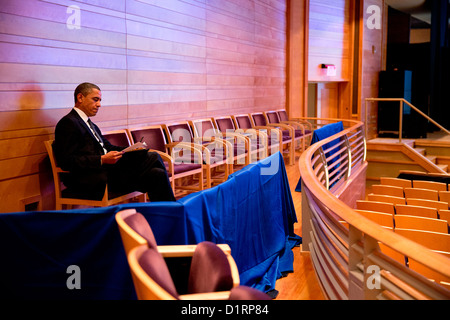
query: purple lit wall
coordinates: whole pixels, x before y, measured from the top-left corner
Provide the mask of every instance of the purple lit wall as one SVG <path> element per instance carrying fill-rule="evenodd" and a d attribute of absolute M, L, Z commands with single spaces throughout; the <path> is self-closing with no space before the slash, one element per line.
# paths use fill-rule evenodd
<path fill-rule="evenodd" d="M 22 211 L 25 204 L 40 201 L 41 209 L 53 208 L 52 182 L 43 141 L 53 138 L 54 124 L 73 107 L 73 90 L 79 82 L 89 81 L 100 85 L 103 93 L 103 108 L 95 120 L 104 131 L 153 124 L 159 124 L 188 119 L 262 111 L 285 106 L 286 57 L 286 0 L 281 0 L 0 0 L 0 151 L 0 212 Z"/>

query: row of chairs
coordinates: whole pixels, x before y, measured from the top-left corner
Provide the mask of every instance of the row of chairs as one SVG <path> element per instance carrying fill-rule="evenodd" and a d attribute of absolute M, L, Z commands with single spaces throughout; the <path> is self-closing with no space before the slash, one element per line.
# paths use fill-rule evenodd
<path fill-rule="evenodd" d="M 206 241 L 202 242 L 197 245 L 158 246 L 151 228 L 144 216 L 133 209 L 129 209 L 118 212 L 115 217 L 119 230 L 132 277 L 137 297 L 140 300 L 271 300 L 268 295 L 254 288 L 240 285 L 239 274 L 236 264 L 231 254 L 229 245 L 223 244 L 216 244 Z M 183 277 L 176 276 L 175 272 L 187 276 Z"/>
<path fill-rule="evenodd" d="M 450 194 L 445 183 L 429 181 L 400 179 L 396 178 L 380 177 L 380 185 L 372 185 L 372 193 L 367 195 L 367 201 L 357 201 L 357 209 L 377 211 L 389 215 L 392 219 L 384 219 L 385 225 L 391 228 L 407 228 L 439 232 L 448 233 L 448 224 L 450 220 L 449 206 Z M 404 216 L 409 216 L 412 218 L 408 220 Z"/>
<path fill-rule="evenodd" d="M 440 191 L 448 191 L 448 184 L 444 182 L 435 181 L 429 180 L 418 180 L 414 179 L 412 180 L 400 178 L 388 177 L 380 177 L 380 183 L 383 185 L 396 186 L 406 188 L 420 188 L 433 190 Z"/>
<path fill-rule="evenodd" d="M 426 199 L 428 200 L 450 202 L 450 192 L 446 183 L 432 181 L 416 180 L 409 180 L 396 178 L 382 177 L 380 179 L 380 184 L 372 185 L 372 193 L 374 194 L 408 198 Z"/>
<path fill-rule="evenodd" d="M 140 141 L 145 142 L 150 149 L 159 153 L 165 160 L 172 186 L 174 190 L 199 191 L 226 180 L 231 173 L 250 163 L 264 158 L 280 150 L 287 150 L 289 162 L 295 157 L 291 155 L 294 151 L 293 139 L 277 127 L 252 125 L 249 129 L 242 125 L 244 119 L 249 120 L 251 115 L 240 115 L 227 117 L 199 119 L 159 125 L 147 126 L 139 128 L 120 130 L 106 133 L 105 137 L 113 144 L 122 145 L 126 141 L 130 145 Z M 194 180 L 185 178 L 195 176 L 199 177 Z M 206 183 L 202 183 L 204 175 Z M 174 181 L 181 182 L 176 185 Z"/>
<path fill-rule="evenodd" d="M 385 228 L 389 229 L 434 251 L 450 257 L 450 213 L 449 206 L 450 198 L 447 184 L 441 182 L 380 177 L 380 185 L 372 185 L 372 193 L 368 194 L 367 200 L 358 200 L 356 206 L 356 211 Z M 450 287 L 450 280 L 427 268 L 412 259 L 401 254 L 380 243 L 380 247 L 383 252 L 413 270 L 446 287 Z"/>
<path fill-rule="evenodd" d="M 137 142 L 145 142 L 151 150 L 159 153 L 165 162 L 173 189 L 175 194 L 200 191 L 226 180 L 233 171 L 250 163 L 264 158 L 279 151 L 285 151 L 283 155 L 288 158 L 290 164 L 294 164 L 295 158 L 295 149 L 303 150 L 310 144 L 312 133 L 312 125 L 300 119 L 289 120 L 285 110 L 272 111 L 202 119 L 130 129 L 117 130 L 104 133 L 105 138 L 115 145 L 124 146 L 129 146 Z M 147 196 L 137 192 L 123 195 L 111 195 L 106 189 L 102 200 L 78 199 L 64 188 L 61 182 L 60 174 L 65 172 L 58 167 L 54 158 L 51 141 L 44 142 L 51 162 L 55 187 L 56 209 L 61 210 L 63 205 L 109 206 L 141 196 L 144 202 Z"/>
<path fill-rule="evenodd" d="M 393 230 L 398 228 L 403 229 L 411 229 L 436 232 L 448 234 L 448 230 L 450 218 L 450 210 L 442 210 L 440 211 L 434 208 L 403 204 L 396 204 L 366 200 L 358 200 L 356 203 L 356 211 L 373 221 L 388 229 Z"/>
<path fill-rule="evenodd" d="M 449 232 L 450 224 L 450 211 L 433 207 L 418 206 L 417 204 L 426 204 L 434 201 L 419 199 L 413 199 L 409 198 L 406 203 L 400 204 L 396 204 L 392 202 L 382 202 L 370 200 L 357 200 L 355 211 L 372 221 L 376 222 L 381 226 L 418 243 L 436 252 L 444 255 L 450 258 L 450 236 Z M 450 279 L 444 277 L 438 273 L 426 267 L 414 260 L 392 249 L 383 243 L 379 243 L 380 249 L 383 253 L 402 264 L 449 289 L 450 289 Z"/>

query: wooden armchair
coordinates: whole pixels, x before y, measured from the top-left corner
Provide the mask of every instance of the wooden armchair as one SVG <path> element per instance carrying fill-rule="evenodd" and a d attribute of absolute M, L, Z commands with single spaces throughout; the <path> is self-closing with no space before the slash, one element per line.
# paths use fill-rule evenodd
<path fill-rule="evenodd" d="M 293 127 L 285 124 L 279 124 L 281 123 L 273 124 L 269 123 L 264 113 L 260 112 L 252 113 L 250 115 L 254 128 L 261 127 L 269 127 L 274 128 L 280 130 L 281 134 L 281 150 L 284 155 L 287 155 L 290 165 L 294 165 L 295 161 L 295 132 Z"/>
<path fill-rule="evenodd" d="M 180 196 L 179 190 L 186 192 L 194 192 L 204 190 L 203 171 L 202 164 L 203 160 L 201 151 L 189 145 L 179 145 L 175 143 L 168 143 L 161 125 L 147 126 L 139 128 L 129 129 L 128 130 L 132 143 L 141 141 L 146 143 L 150 151 L 157 152 L 162 158 L 165 164 L 172 187 L 173 191 L 176 196 Z M 194 155 L 188 162 L 186 159 L 180 160 L 180 155 L 182 152 Z"/>
<path fill-rule="evenodd" d="M 263 113 L 266 119 L 269 124 L 282 126 L 284 135 L 288 135 L 292 134 L 292 130 L 288 130 L 285 126 L 293 127 L 293 136 L 290 137 L 294 139 L 295 145 L 296 150 L 304 151 L 309 144 L 312 135 L 310 130 L 308 135 L 306 135 L 306 130 L 303 124 L 293 121 L 284 121 L 282 122 L 277 111 L 267 111 Z M 307 143 L 306 139 L 308 141 L 308 145 Z"/>
<path fill-rule="evenodd" d="M 264 142 L 266 146 L 267 150 L 267 155 L 271 155 L 281 150 L 282 144 L 282 134 L 280 129 L 274 127 L 266 126 L 255 126 L 251 119 L 250 114 L 241 114 L 237 115 L 233 115 L 231 116 L 233 120 L 236 130 L 241 130 L 246 132 L 255 132 L 259 137 L 263 134 L 266 138 L 263 140 L 259 138 L 258 143 Z"/>
<path fill-rule="evenodd" d="M 217 245 L 210 242 L 203 242 L 197 245 L 158 246 L 150 226 L 144 216 L 133 209 L 129 209 L 118 212 L 115 217 L 120 233 L 130 268 L 138 299 L 163 300 L 188 299 L 209 299 L 220 300 L 229 298 L 231 289 L 239 286 L 239 274 L 234 260 L 231 255 L 229 246 L 225 244 Z M 180 293 L 173 280 L 165 259 L 175 258 L 186 257 L 191 259 L 187 292 Z M 215 270 L 210 270 L 212 265 Z M 203 259 L 208 260 L 205 264 Z"/>
<path fill-rule="evenodd" d="M 229 162 L 232 162 L 227 158 L 230 154 L 229 146 L 223 139 L 211 139 L 206 141 L 200 138 L 194 137 L 192 129 L 188 121 L 184 121 L 182 122 L 172 123 L 163 125 L 163 128 L 169 143 L 176 143 L 180 146 L 187 145 L 194 147 L 202 152 L 204 173 L 206 176 L 206 187 L 210 188 L 213 183 L 220 183 L 226 181 L 230 173 L 230 169 Z"/>
<path fill-rule="evenodd" d="M 137 191 L 125 194 L 115 194 L 108 192 L 108 186 L 106 185 L 105 191 L 102 199 L 98 200 L 86 199 L 77 197 L 76 193 L 64 187 L 61 178 L 61 174 L 68 173 L 68 172 L 61 169 L 56 162 L 53 151 L 53 140 L 49 140 L 44 142 L 50 161 L 53 175 L 55 192 L 55 209 L 59 210 L 63 209 L 63 205 L 66 205 L 70 207 L 73 205 L 78 205 L 94 207 L 102 207 L 114 205 L 120 203 L 122 203 L 137 197 L 142 197 L 144 202 L 146 201 L 146 194 Z"/>
<path fill-rule="evenodd" d="M 312 139 L 313 128 L 312 124 L 305 120 L 300 118 L 289 118 L 287 113 L 285 109 L 280 109 L 276 111 L 279 117 L 281 123 L 291 124 L 295 124 L 303 126 L 304 130 L 303 134 L 307 138 L 306 147 L 305 145 L 306 149 L 309 146 Z"/>
<path fill-rule="evenodd" d="M 215 125 L 220 133 L 229 132 L 239 134 L 244 136 L 248 138 L 250 145 L 249 147 L 250 151 L 250 155 L 249 159 L 250 163 L 266 158 L 268 155 L 268 151 L 267 134 L 261 131 L 256 130 L 252 129 L 237 129 L 233 120 L 231 116 L 223 116 L 219 117 L 211 118 Z"/>
<path fill-rule="evenodd" d="M 230 172 L 237 170 L 242 166 L 247 166 L 250 162 L 250 139 L 244 135 L 231 132 L 221 132 L 215 127 L 212 119 L 208 118 L 206 119 L 198 119 L 190 121 L 191 126 L 195 137 L 207 141 L 214 139 L 219 139 L 227 141 L 229 153 L 231 154 L 227 157 L 233 161 L 230 161 Z"/>

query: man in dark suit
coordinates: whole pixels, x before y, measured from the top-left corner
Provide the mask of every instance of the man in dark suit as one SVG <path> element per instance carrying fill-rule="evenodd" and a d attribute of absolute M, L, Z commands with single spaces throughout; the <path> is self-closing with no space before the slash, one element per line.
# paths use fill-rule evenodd
<path fill-rule="evenodd" d="M 175 199 L 164 164 L 160 156 L 156 152 L 136 151 L 124 154 L 122 150 L 126 147 L 115 146 L 105 139 L 96 125 L 89 119 L 95 116 L 101 106 L 102 97 L 100 88 L 94 84 L 88 83 L 82 83 L 76 88 L 74 93 L 75 105 L 71 112 L 62 118 L 55 127 L 55 140 L 53 145 L 56 161 L 61 168 L 69 172 L 63 179 L 63 183 L 70 189 L 85 198 L 94 199 L 101 199 L 107 183 L 109 191 L 128 193 L 134 191 L 148 192 L 150 201 L 175 201 Z"/>

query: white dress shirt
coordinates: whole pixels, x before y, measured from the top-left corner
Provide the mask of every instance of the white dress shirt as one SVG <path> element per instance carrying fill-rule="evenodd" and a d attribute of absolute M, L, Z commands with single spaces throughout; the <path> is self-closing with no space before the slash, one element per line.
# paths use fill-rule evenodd
<path fill-rule="evenodd" d="M 81 109 L 74 107 L 73 109 L 78 113 L 81 118 L 86 124 L 91 131 L 94 136 L 100 144 L 102 147 L 105 155 L 107 152 L 107 151 L 104 147 L 103 141 L 102 141 L 99 139 L 97 134 L 89 124 L 88 122 L 89 118 Z"/>

